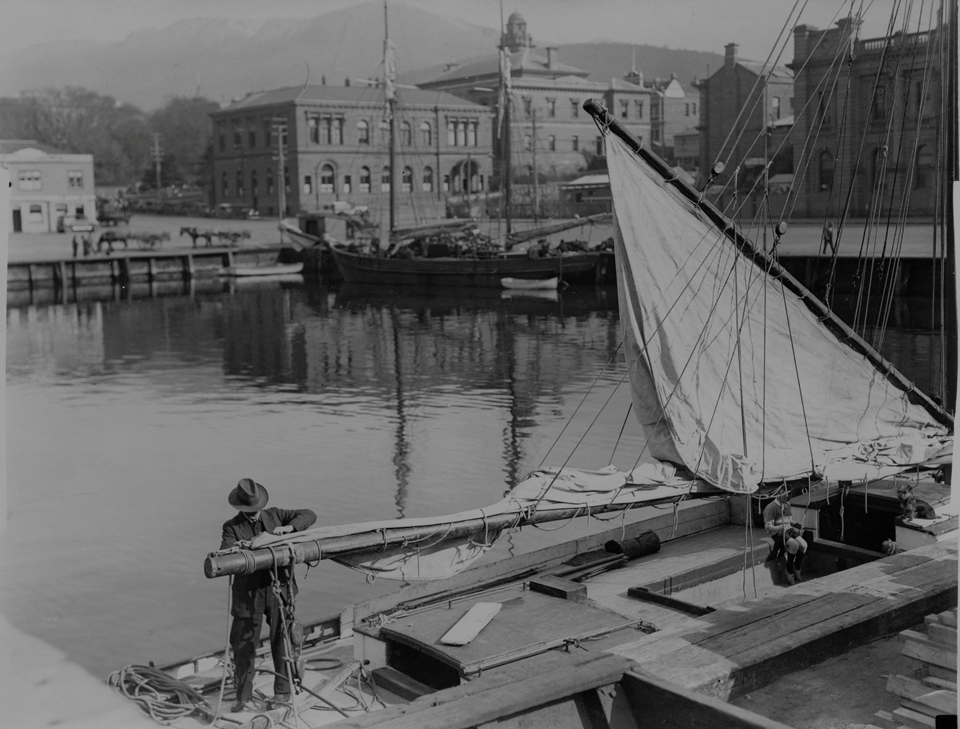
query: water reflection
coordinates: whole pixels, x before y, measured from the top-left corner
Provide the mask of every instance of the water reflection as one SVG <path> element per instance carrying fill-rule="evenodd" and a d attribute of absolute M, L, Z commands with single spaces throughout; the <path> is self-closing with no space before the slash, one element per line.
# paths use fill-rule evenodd
<path fill-rule="evenodd" d="M 315 507 L 323 524 L 448 513 L 489 503 L 548 454 L 555 465 L 576 449 L 573 465 L 631 467 L 641 439 L 631 422 L 621 359 L 615 290 L 595 287 L 565 289 L 554 297 L 505 296 L 498 290 L 453 290 L 421 295 L 405 289 L 313 283 L 256 281 L 129 297 L 10 306 L 7 317 L 9 523 L 0 540 L 0 576 L 15 589 L 0 590 L 0 606 L 17 627 L 42 636 L 101 676 L 131 661 L 171 660 L 216 647 L 224 611 L 224 586 L 199 576 L 201 557 L 218 544 L 219 526 L 229 515 L 224 495 L 240 476 L 255 475 L 270 488 L 277 505 Z M 391 585 L 370 585 L 344 568 L 323 564 L 302 584 L 301 613 L 304 619 L 323 617 Z M 932 335 L 921 327 L 886 332 L 882 352 L 922 387 L 937 379 L 939 356 Z M 511 537 L 503 549 L 521 551 L 557 538 L 531 529 Z M 610 527 L 586 521 L 564 536 Z M 923 306 L 913 304 L 900 313 L 909 322 Z M 613 407 L 587 429 L 610 396 Z"/>

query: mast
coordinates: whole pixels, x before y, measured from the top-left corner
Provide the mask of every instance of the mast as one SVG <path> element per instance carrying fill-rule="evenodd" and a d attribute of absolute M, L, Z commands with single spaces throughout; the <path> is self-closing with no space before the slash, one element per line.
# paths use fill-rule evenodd
<path fill-rule="evenodd" d="M 385 30 L 384 51 L 385 94 L 389 129 L 388 155 L 389 185 L 389 234 L 393 233 L 396 226 L 396 186 L 395 182 L 396 124 L 395 62 L 392 45 L 389 39 L 387 8 L 387 0 L 384 0 L 384 26 Z"/>
<path fill-rule="evenodd" d="M 537 130 L 536 109 L 532 109 L 532 147 L 533 169 L 534 214 L 535 223 L 538 222 L 539 215 L 540 195 L 539 191 L 537 157 Z"/>
<path fill-rule="evenodd" d="M 947 305 L 944 311 L 944 341 L 941 345 L 946 348 L 945 396 L 944 403 L 947 409 L 955 413 L 957 405 L 958 351 L 958 305 L 956 281 L 956 253 L 955 226 L 957 222 L 958 184 L 960 177 L 960 160 L 958 156 L 958 80 L 958 66 L 960 59 L 958 52 L 958 15 L 957 2 L 948 2 L 947 34 L 948 56 L 946 67 L 947 89 L 946 132 L 946 169 L 944 190 L 946 219 L 945 256 L 945 285 L 943 294 L 946 298 Z"/>
<path fill-rule="evenodd" d="M 512 233 L 511 199 L 511 88 L 509 52 L 506 43 L 506 33 L 503 18 L 503 6 L 501 1 L 500 5 L 501 27 L 500 58 L 500 98 L 502 121 L 500 132 L 501 136 L 501 171 L 502 183 L 501 188 L 504 198 L 504 211 L 507 237 Z"/>

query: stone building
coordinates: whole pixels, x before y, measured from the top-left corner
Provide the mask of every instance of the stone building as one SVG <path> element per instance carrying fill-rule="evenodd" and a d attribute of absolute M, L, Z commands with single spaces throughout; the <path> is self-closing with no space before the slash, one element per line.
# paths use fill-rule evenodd
<path fill-rule="evenodd" d="M 941 115 L 941 71 L 944 62 L 938 30 L 866 40 L 857 39 L 857 24 L 847 17 L 826 31 L 802 24 L 794 29 L 794 56 L 791 67 L 796 70 L 794 139 L 812 139 L 808 171 L 798 189 L 796 214 L 817 217 L 838 214 L 845 205 L 852 184 L 851 214 L 860 217 L 885 210 L 870 210 L 875 191 L 882 189 L 881 200 L 897 202 L 908 199 L 910 215 L 928 215 L 934 213 L 936 186 L 934 167 L 938 151 L 938 120 Z M 801 145 L 794 143 L 795 164 L 800 165 Z"/>
<path fill-rule="evenodd" d="M 699 121 L 700 94 L 696 81 L 684 87 L 673 73 L 669 80 L 654 79 L 650 86 L 655 92 L 651 102 L 651 119 L 650 148 L 670 164 L 679 164 L 675 146 L 675 135 L 697 129 Z M 643 78 L 636 71 L 632 71 L 637 83 L 643 86 Z M 634 80 L 628 75 L 628 80 Z"/>
<path fill-rule="evenodd" d="M 70 154 L 33 140 L 0 140 L 0 165 L 10 171 L 11 187 L 12 231 L 29 233 L 57 231 L 57 219 L 61 216 L 96 220 L 96 198 L 94 184 L 94 163 L 92 154 Z"/>
<path fill-rule="evenodd" d="M 725 64 L 708 78 L 700 82 L 700 176 L 708 175 L 715 162 L 724 161 L 726 169 L 714 178 L 708 196 L 715 198 L 721 186 L 725 186 L 728 195 L 734 193 L 730 184 L 735 174 L 741 191 L 753 189 L 753 184 L 767 162 L 772 160 L 771 174 L 793 172 L 793 151 L 787 139 L 793 110 L 793 72 L 787 67 L 764 68 L 764 64 L 737 58 L 737 44 L 731 43 L 725 47 Z"/>
<path fill-rule="evenodd" d="M 532 179 L 534 163 L 542 180 L 569 180 L 591 167 L 603 167 L 595 160 L 603 155 L 601 137 L 592 119 L 582 108 L 583 101 L 591 97 L 600 101 L 634 134 L 649 144 L 651 133 L 651 107 L 657 91 L 643 85 L 616 78 L 604 82 L 588 81 L 589 71 L 560 63 L 556 47 L 545 47 L 545 54 L 538 53 L 522 16 L 515 12 L 509 18 L 502 42 L 510 61 L 510 83 L 512 88 L 510 154 L 514 178 L 521 181 Z M 446 92 L 483 105 L 499 113 L 500 99 L 501 63 L 498 52 L 491 55 L 452 64 L 442 73 L 420 84 L 420 88 Z M 499 134 L 494 141 L 494 154 L 501 158 L 501 140 Z"/>
<path fill-rule="evenodd" d="M 389 131 L 383 89 L 372 87 L 311 85 L 252 93 L 211 114 L 214 123 L 213 202 L 257 211 L 266 216 L 279 215 L 279 141 L 284 147 L 285 214 L 323 210 L 338 202 L 369 207 L 381 221 L 386 218 L 391 184 L 396 184 L 397 221 L 411 223 L 445 216 L 444 201 L 449 195 L 482 194 L 488 189 L 492 160 L 492 114 L 487 108 L 448 94 L 404 88 L 397 88 L 396 150 L 393 181 L 389 173 Z"/>

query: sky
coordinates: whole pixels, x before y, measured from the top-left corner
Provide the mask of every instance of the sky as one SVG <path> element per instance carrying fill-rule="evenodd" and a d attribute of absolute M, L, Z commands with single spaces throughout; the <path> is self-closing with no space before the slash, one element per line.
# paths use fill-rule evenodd
<path fill-rule="evenodd" d="M 738 42 L 740 57 L 765 60 L 788 18 L 804 6 L 801 22 L 821 28 L 828 27 L 851 6 L 864 2 L 872 6 L 861 39 L 883 36 L 890 7 L 896 0 L 681 0 L 502 0 L 504 17 L 515 11 L 521 12 L 537 45 L 591 42 L 606 40 L 721 53 L 726 43 Z M 0 47 L 3 53 L 19 50 L 41 42 L 80 39 L 103 42 L 118 41 L 137 29 L 163 27 L 191 17 L 234 17 L 256 22 L 271 18 L 314 17 L 328 11 L 371 0 L 0 0 Z M 493 28 L 500 24 L 501 0 L 389 0 L 390 4 L 406 4 Z M 917 7 L 932 0 L 914 0 Z"/>

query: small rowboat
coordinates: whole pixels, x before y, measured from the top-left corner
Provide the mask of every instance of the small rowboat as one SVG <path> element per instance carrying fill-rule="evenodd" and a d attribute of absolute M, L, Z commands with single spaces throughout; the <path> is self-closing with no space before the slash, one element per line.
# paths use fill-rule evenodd
<path fill-rule="evenodd" d="M 522 290 L 556 290 L 559 283 L 559 277 L 554 277 L 546 279 L 522 279 L 506 277 L 501 279 L 501 284 L 505 289 Z"/>
<path fill-rule="evenodd" d="M 280 276 L 301 273 L 303 266 L 302 262 L 286 264 L 277 264 L 266 266 L 231 266 L 224 269 L 224 272 L 229 276 L 241 277 Z"/>

